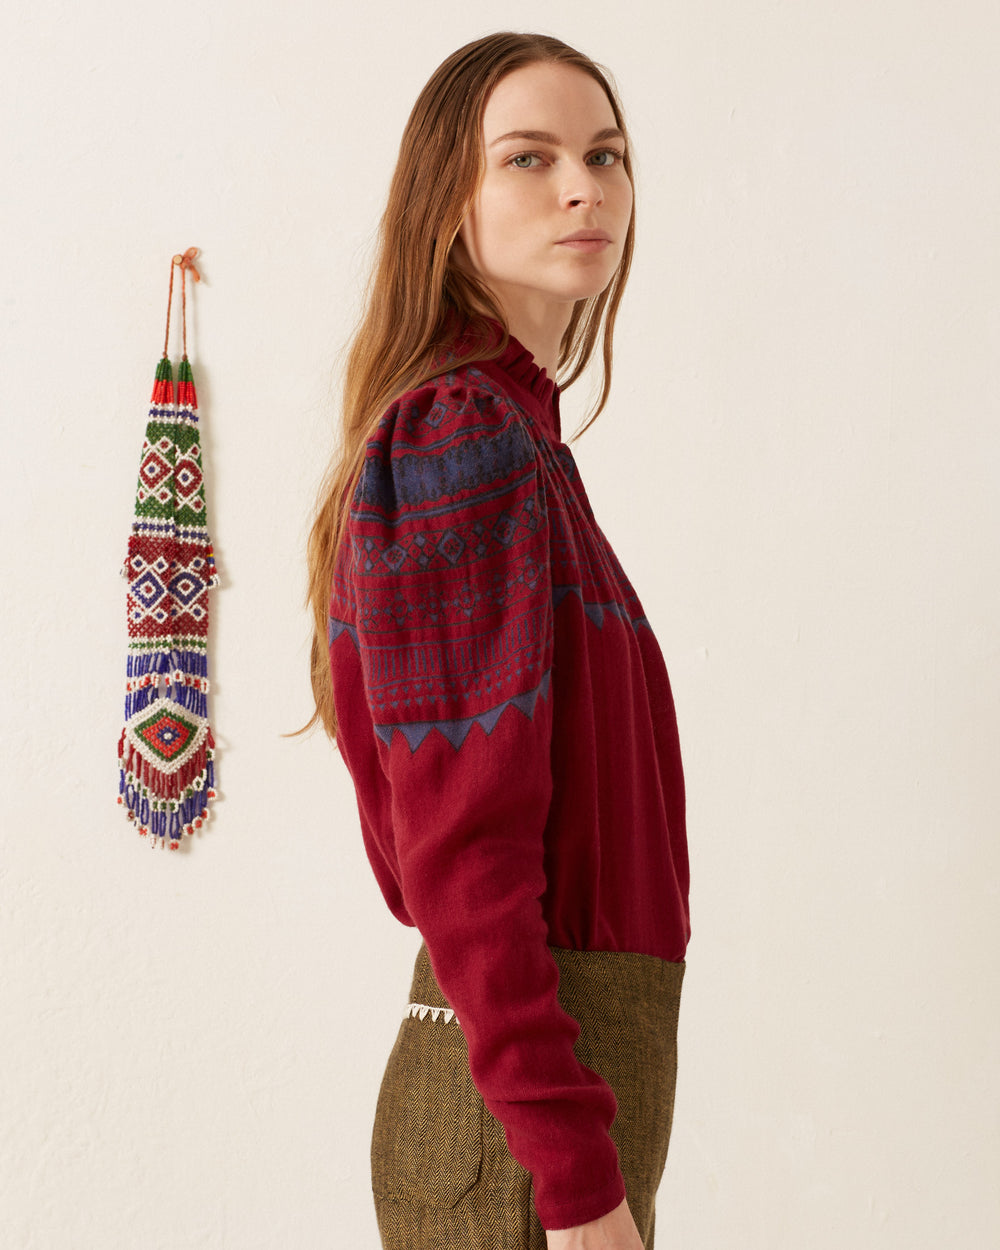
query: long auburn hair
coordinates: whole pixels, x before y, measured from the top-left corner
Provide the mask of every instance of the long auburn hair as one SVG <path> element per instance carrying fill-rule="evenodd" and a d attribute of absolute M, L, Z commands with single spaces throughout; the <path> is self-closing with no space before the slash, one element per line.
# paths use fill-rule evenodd
<path fill-rule="evenodd" d="M 624 168 L 632 180 L 628 140 L 621 106 L 606 73 L 594 61 L 555 38 L 539 34 L 503 32 L 481 38 L 458 49 L 439 66 L 419 95 L 404 130 L 383 216 L 363 311 L 346 360 L 339 445 L 322 486 L 308 542 L 308 599 L 314 622 L 310 670 L 316 708 L 305 729 L 320 721 L 331 738 L 336 739 L 337 725 L 327 644 L 329 602 L 335 567 L 353 492 L 362 470 L 367 445 L 381 416 L 396 398 L 434 376 L 465 363 L 501 355 L 508 341 L 505 317 L 494 295 L 480 280 L 454 263 L 451 249 L 483 174 L 482 123 L 486 103 L 499 81 L 514 70 L 536 62 L 564 63 L 585 72 L 604 89 L 619 127 L 626 136 Z M 574 439 L 585 431 L 605 407 L 611 384 L 613 328 L 633 255 L 634 210 L 617 272 L 603 293 L 577 301 L 559 349 L 560 387 L 576 382 L 588 363 L 602 330 L 603 383 L 596 405 Z M 455 327 L 464 325 L 472 331 L 470 350 L 460 357 L 452 350 Z M 505 328 L 501 343 L 492 346 L 484 312 Z"/>

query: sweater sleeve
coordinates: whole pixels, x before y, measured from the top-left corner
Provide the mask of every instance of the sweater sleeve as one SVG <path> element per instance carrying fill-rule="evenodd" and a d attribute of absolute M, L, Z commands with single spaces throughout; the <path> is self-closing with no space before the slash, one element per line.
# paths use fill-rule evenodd
<path fill-rule="evenodd" d="M 434 972 L 466 1035 L 472 1077 L 488 1108 L 503 1124 L 511 1153 L 533 1176 L 538 1216 L 546 1229 L 589 1222 L 614 1208 L 626 1194 L 609 1128 L 617 1108 L 611 1088 L 574 1056 L 579 1026 L 557 1003 L 558 971 L 549 949 L 541 900 L 546 888 L 543 836 L 552 795 L 551 765 L 553 629 L 548 520 L 534 443 L 519 414 L 496 393 L 453 378 L 402 397 L 386 414 L 369 449 L 348 522 L 347 577 L 351 585 L 364 690 L 391 796 L 391 822 L 403 903 L 425 940 Z"/>

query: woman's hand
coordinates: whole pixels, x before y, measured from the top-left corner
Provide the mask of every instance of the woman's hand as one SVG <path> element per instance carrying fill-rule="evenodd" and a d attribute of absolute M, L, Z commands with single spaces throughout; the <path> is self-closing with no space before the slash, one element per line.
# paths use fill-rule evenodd
<path fill-rule="evenodd" d="M 546 1236 L 548 1250 L 643 1250 L 643 1244 L 626 1201 L 624 1199 L 616 1208 L 601 1218 L 573 1228 L 547 1231 Z"/>

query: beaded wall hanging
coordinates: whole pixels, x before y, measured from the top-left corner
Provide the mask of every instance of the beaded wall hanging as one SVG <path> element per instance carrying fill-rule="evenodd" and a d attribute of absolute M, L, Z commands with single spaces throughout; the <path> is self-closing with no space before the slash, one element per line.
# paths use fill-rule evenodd
<path fill-rule="evenodd" d="M 208 590 L 219 583 L 208 530 L 196 393 L 186 345 L 186 275 L 201 281 L 194 263 L 198 248 L 172 258 L 164 352 L 157 367 L 139 469 L 133 523 L 122 573 L 128 582 L 127 603 L 128 644 L 124 726 L 119 743 L 119 801 L 141 834 L 150 837 L 151 845 L 178 847 L 183 834 L 192 834 L 208 817 L 208 802 L 214 798 L 214 741 L 208 718 Z M 168 351 L 174 270 L 181 271 L 183 348 L 175 385 Z"/>

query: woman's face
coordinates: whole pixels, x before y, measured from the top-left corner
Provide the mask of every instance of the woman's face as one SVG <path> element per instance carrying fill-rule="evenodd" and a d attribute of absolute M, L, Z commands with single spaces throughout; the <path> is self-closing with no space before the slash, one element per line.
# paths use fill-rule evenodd
<path fill-rule="evenodd" d="M 483 125 L 485 171 L 480 188 L 461 227 L 456 245 L 459 263 L 475 272 L 498 297 L 508 316 L 542 320 L 558 305 L 562 316 L 568 316 L 567 304 L 603 292 L 619 265 L 631 214 L 633 191 L 622 161 L 624 142 L 605 92 L 593 78 L 573 66 L 536 62 L 511 72 L 496 86 L 485 107 Z"/>

